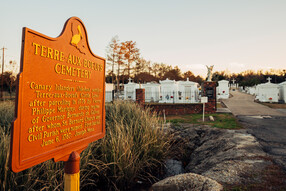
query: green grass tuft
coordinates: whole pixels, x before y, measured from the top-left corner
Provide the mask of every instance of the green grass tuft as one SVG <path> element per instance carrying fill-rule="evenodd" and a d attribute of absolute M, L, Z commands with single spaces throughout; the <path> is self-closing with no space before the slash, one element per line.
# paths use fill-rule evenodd
<path fill-rule="evenodd" d="M 238 129 L 242 128 L 241 124 L 239 124 L 237 120 L 232 114 L 224 113 L 216 113 L 214 114 L 205 114 L 205 120 L 203 123 L 202 118 L 202 114 L 181 115 L 171 116 L 167 116 L 167 122 L 170 122 L 174 124 L 182 123 L 199 124 L 204 124 L 212 126 L 217 128 L 228 129 Z M 215 120 L 216 121 L 210 121 L 208 117 L 213 116 Z"/>

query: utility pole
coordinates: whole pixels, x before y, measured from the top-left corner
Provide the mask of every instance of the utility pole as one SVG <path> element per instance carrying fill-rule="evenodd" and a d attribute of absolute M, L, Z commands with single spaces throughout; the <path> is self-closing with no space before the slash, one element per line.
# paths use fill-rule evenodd
<path fill-rule="evenodd" d="M 4 73 L 4 53 L 5 49 L 8 49 L 3 46 L 4 47 L 0 50 L 3 50 L 2 61 L 2 68 L 1 83 L 1 98 L 4 98 L 3 94 L 3 90 L 5 89 L 3 89 L 4 79 L 3 75 Z"/>

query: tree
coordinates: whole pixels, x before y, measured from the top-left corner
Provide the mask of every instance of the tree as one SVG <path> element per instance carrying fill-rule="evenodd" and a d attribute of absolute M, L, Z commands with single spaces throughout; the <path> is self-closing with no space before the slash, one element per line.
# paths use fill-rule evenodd
<path fill-rule="evenodd" d="M 163 80 L 166 73 L 170 71 L 171 69 L 172 71 L 172 66 L 164 64 L 165 63 L 161 63 L 159 66 L 159 73 L 158 74 L 159 78 Z"/>
<path fill-rule="evenodd" d="M 171 80 L 175 80 L 178 81 L 183 79 L 181 73 L 180 68 L 179 70 L 178 66 L 175 66 L 174 69 L 172 69 L 165 73 L 164 77 L 165 79 L 167 78 Z"/>
<path fill-rule="evenodd" d="M 134 79 L 135 82 L 138 83 L 144 83 L 153 81 L 157 81 L 157 79 L 152 75 L 146 72 L 142 72 L 142 73 L 137 74 Z"/>
<path fill-rule="evenodd" d="M 15 91 L 16 87 L 16 78 L 13 74 L 12 71 L 8 71 L 4 72 L 3 76 L 1 75 L 1 80 L 2 78 L 3 77 L 4 85 L 4 90 L 8 91 L 10 95 L 10 98 L 12 98 L 12 93 Z"/>
<path fill-rule="evenodd" d="M 151 61 L 149 60 L 150 61 L 146 61 L 145 68 L 146 71 L 148 71 L 148 74 L 151 75 L 152 71 Z"/>
<path fill-rule="evenodd" d="M 127 61 L 127 73 L 128 79 L 130 76 L 132 67 L 132 63 L 139 58 L 139 50 L 140 49 L 136 48 L 136 42 L 130 41 L 126 41 L 121 43 L 122 49 L 122 50 L 124 57 Z"/>
<path fill-rule="evenodd" d="M 213 73 L 212 77 L 212 81 L 217 81 L 215 82 L 222 80 L 227 80 L 229 78 L 225 73 L 227 72 L 223 71 L 221 71 L 219 72 L 217 71 Z"/>
<path fill-rule="evenodd" d="M 156 79 L 157 77 L 157 75 L 159 71 L 160 65 L 159 63 L 153 63 L 152 68 L 153 73 L 155 77 Z"/>
<path fill-rule="evenodd" d="M 141 72 L 143 72 L 146 66 L 147 61 L 143 58 L 139 58 L 135 61 L 136 65 L 135 63 L 134 74 L 135 78 L 136 76 L 137 75 Z"/>
<path fill-rule="evenodd" d="M 188 79 L 187 78 L 191 81 L 195 81 L 196 79 L 195 75 L 190 71 L 188 71 L 184 73 L 183 76 L 184 80 Z"/>
<path fill-rule="evenodd" d="M 118 36 L 116 36 L 112 38 L 110 43 L 108 44 L 107 49 L 107 64 L 111 66 L 111 70 L 112 78 L 111 82 L 114 83 L 114 71 L 115 65 L 118 59 L 117 56 L 118 58 L 118 51 L 120 47 L 119 46 L 119 41 Z"/>
<path fill-rule="evenodd" d="M 120 72 L 121 68 L 120 68 L 124 63 L 124 51 L 123 53 L 124 47 L 122 46 L 120 46 L 116 53 L 117 54 L 116 58 L 117 56 L 117 61 L 116 59 L 117 65 L 117 80 L 116 78 L 117 82 L 117 91 L 119 90 L 120 74 Z"/>

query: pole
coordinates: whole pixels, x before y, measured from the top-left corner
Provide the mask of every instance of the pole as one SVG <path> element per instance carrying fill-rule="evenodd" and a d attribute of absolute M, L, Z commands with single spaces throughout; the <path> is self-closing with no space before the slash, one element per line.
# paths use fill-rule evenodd
<path fill-rule="evenodd" d="M 205 114 L 205 103 L 203 103 L 203 123 L 205 120 L 204 121 L 205 115 L 204 117 Z"/>
<path fill-rule="evenodd" d="M 4 47 L 0 50 L 3 50 L 2 61 L 2 68 L 1 83 L 1 95 L 0 95 L 2 99 L 4 97 L 3 94 L 4 87 L 3 89 L 4 79 L 3 75 L 4 73 L 4 50 L 6 49 L 8 49 L 3 46 Z"/>
<path fill-rule="evenodd" d="M 64 191 L 79 191 L 80 189 L 80 155 L 76 152 L 73 151 L 70 155 L 68 160 L 69 161 L 65 162 L 64 169 Z"/>

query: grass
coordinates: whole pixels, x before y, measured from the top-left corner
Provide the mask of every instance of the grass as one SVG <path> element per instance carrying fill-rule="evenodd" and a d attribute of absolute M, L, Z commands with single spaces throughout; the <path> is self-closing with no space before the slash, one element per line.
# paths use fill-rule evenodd
<path fill-rule="evenodd" d="M 109 167 L 104 176 L 113 177 L 108 180 L 114 185 L 118 185 L 122 189 L 130 189 L 130 182 L 141 181 L 145 183 L 152 183 L 157 178 L 153 175 L 153 170 L 158 168 L 162 163 L 163 159 L 167 156 L 169 148 L 169 144 L 167 135 L 165 135 L 161 127 L 158 116 L 148 110 L 142 110 L 138 105 L 131 103 L 123 102 L 119 102 L 115 102 L 106 106 L 106 124 L 107 132 L 105 138 L 102 139 L 97 151 L 100 160 L 109 165 L 107 166 Z"/>
<path fill-rule="evenodd" d="M 217 128 L 228 129 L 238 129 L 242 128 L 241 124 L 239 124 L 237 120 L 232 114 L 224 113 L 217 113 L 213 114 L 205 114 L 205 120 L 203 123 L 202 118 L 203 118 L 202 114 L 181 115 L 166 116 L 166 121 L 175 124 L 182 123 L 199 124 L 203 124 L 212 126 Z M 214 121 L 210 121 L 209 117 L 213 115 Z"/>
<path fill-rule="evenodd" d="M 81 190 L 131 190 L 135 188 L 137 181 L 142 182 L 146 185 L 149 185 L 156 181 L 158 176 L 160 176 L 163 163 L 168 154 L 170 146 L 169 140 L 170 138 L 168 134 L 164 133 L 159 118 L 148 110 L 144 110 L 134 103 L 118 102 L 113 102 L 115 103 L 106 105 L 106 136 L 102 139 L 96 142 L 91 143 L 88 148 L 81 153 Z M 26 170 L 18 173 L 14 173 L 9 170 L 8 165 L 10 138 L 10 125 L 14 116 L 14 102 L 8 101 L 0 102 L 0 114 L 1 118 L 0 133 L 0 190 L 63 190 L 63 162 L 54 163 L 50 160 Z"/>
<path fill-rule="evenodd" d="M 10 100 L 15 100 L 16 94 L 16 92 L 12 92 L 11 96 L 9 93 L 10 92 L 4 91 L 3 92 L 3 98 L 0 98 L 0 100 L 5 101 L 3 102 Z"/>
<path fill-rule="evenodd" d="M 0 101 L 0 126 L 3 128 L 5 128 L 5 133 L 8 134 L 9 134 L 10 130 L 9 129 L 13 120 L 14 116 L 15 105 L 13 101 Z"/>

